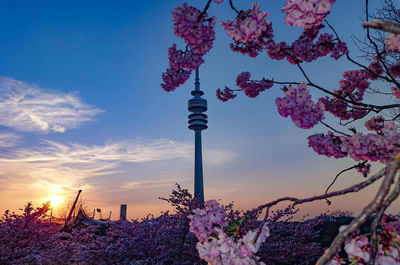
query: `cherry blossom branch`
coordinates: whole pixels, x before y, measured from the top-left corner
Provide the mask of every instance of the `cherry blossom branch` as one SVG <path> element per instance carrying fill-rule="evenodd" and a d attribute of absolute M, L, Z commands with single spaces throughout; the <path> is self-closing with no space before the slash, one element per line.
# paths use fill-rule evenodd
<path fill-rule="evenodd" d="M 400 25 L 398 24 L 396 24 L 388 20 L 384 19 L 377 19 L 370 21 L 366 21 L 363 23 L 363 27 L 366 28 L 371 28 L 387 32 L 396 34 L 400 34 Z"/>
<path fill-rule="evenodd" d="M 375 174 L 365 181 L 362 182 L 345 189 L 338 191 L 333 192 L 326 194 L 311 197 L 303 199 L 299 199 L 294 197 L 283 197 L 263 205 L 262 205 L 253 210 L 261 214 L 263 209 L 267 209 L 261 227 L 267 222 L 269 215 L 269 209 L 274 206 L 284 201 L 292 201 L 293 203 L 287 207 L 293 209 L 293 207 L 297 205 L 314 201 L 326 199 L 332 197 L 344 195 L 350 193 L 357 192 L 370 185 L 385 175 L 387 168 L 382 168 L 379 172 Z M 255 238 L 257 240 L 260 234 L 260 230 Z"/>
<path fill-rule="evenodd" d="M 364 107 L 370 109 L 375 112 L 377 113 L 385 109 L 395 108 L 396 107 L 400 107 L 400 104 L 379 105 L 368 104 L 360 102 L 356 102 L 352 100 L 347 99 L 328 90 L 312 82 L 300 64 L 301 63 L 296 63 L 296 64 L 308 82 L 308 86 L 309 85 L 337 98 L 351 104 Z"/>
<path fill-rule="evenodd" d="M 264 220 L 268 219 L 269 210 L 271 207 L 276 205 L 284 201 L 293 201 L 293 206 L 314 201 L 318 200 L 322 200 L 327 198 L 344 195 L 348 193 L 357 192 L 373 183 L 385 175 L 385 167 L 377 173 L 370 177 L 369 179 L 357 184 L 345 189 L 338 191 L 333 192 L 326 194 L 311 197 L 303 199 L 299 199 L 294 197 L 283 197 L 263 205 L 257 207 L 257 211 L 261 211 L 265 208 L 267 211 Z"/>
<path fill-rule="evenodd" d="M 357 230 L 372 214 L 377 212 L 382 206 L 385 198 L 388 193 L 393 182 L 395 176 L 400 165 L 400 159 L 395 159 L 390 161 L 387 167 L 378 172 L 379 173 L 373 176 L 380 175 L 380 176 L 384 175 L 383 181 L 375 197 L 363 210 L 354 220 L 341 231 L 340 231 L 322 257 L 317 261 L 316 265 L 325 265 L 337 252 L 341 247 L 346 238 Z"/>
<path fill-rule="evenodd" d="M 301 82 L 289 81 L 276 81 L 272 79 L 267 79 L 263 78 L 264 81 L 269 82 L 276 84 L 289 85 L 299 85 L 300 83 Z M 260 82 L 257 80 L 250 80 L 248 81 L 255 82 Z"/>

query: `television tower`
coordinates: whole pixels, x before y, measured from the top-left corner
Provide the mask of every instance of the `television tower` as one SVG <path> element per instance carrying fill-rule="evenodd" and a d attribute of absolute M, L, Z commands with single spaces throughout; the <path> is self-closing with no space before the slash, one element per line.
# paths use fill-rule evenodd
<path fill-rule="evenodd" d="M 189 124 L 188 128 L 195 131 L 195 150 L 194 173 L 194 196 L 199 198 L 200 204 L 203 205 L 204 203 L 204 190 L 203 179 L 202 156 L 201 131 L 208 128 L 207 123 L 207 115 L 202 113 L 207 110 L 207 101 L 200 97 L 205 93 L 200 90 L 199 74 L 199 70 L 196 68 L 195 86 L 195 90 L 191 92 L 194 97 L 188 101 L 188 110 L 193 113 L 188 116 L 189 120 L 188 122 Z"/>

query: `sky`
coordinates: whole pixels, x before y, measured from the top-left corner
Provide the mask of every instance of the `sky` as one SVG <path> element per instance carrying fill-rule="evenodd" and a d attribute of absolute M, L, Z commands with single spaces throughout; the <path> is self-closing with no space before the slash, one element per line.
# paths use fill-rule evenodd
<path fill-rule="evenodd" d="M 183 2 L 178 0 L 130 1 L 82 1 L 8 1 L 1 4 L 0 17 L 0 212 L 7 210 L 16 211 L 30 201 L 37 207 L 53 196 L 60 196 L 68 203 L 75 197 L 78 190 L 82 189 L 82 203 L 89 209 L 100 208 L 105 214 L 112 210 L 112 219 L 119 218 L 119 204 L 128 204 L 128 218 L 141 218 L 150 213 L 156 215 L 170 208 L 158 197 L 168 197 L 176 183 L 193 191 L 193 171 L 194 133 L 187 128 L 188 115 L 187 102 L 194 87 L 193 77 L 175 91 L 167 94 L 160 86 L 162 73 L 168 66 L 167 50 L 174 42 L 183 49 L 184 43 L 173 35 L 171 11 Z M 303 130 L 296 127 L 291 120 L 279 116 L 274 102 L 276 97 L 284 95 L 279 86 L 275 86 L 255 99 L 251 99 L 242 94 L 233 100 L 224 103 L 217 100 L 214 90 L 228 86 L 234 88 L 236 75 L 244 71 L 251 71 L 253 79 L 270 78 L 285 81 L 304 81 L 297 69 L 286 62 L 271 61 L 264 53 L 254 59 L 232 52 L 229 48 L 230 40 L 220 25 L 222 20 L 233 19 L 235 15 L 226 2 L 220 5 L 212 4 L 208 13 L 217 17 L 216 38 L 213 49 L 205 56 L 205 63 L 200 68 L 200 85 L 208 102 L 209 128 L 203 132 L 203 151 L 205 199 L 218 199 L 223 203 L 233 202 L 238 209 L 248 209 L 284 196 L 307 197 L 323 193 L 338 172 L 354 164 L 351 160 L 337 160 L 319 156 L 307 144 L 307 135 L 327 130 L 319 125 L 310 130 Z M 337 30 L 343 40 L 348 41 L 354 55 L 358 53 L 351 41 L 353 33 L 362 38 L 363 0 L 337 1 L 328 20 Z M 338 61 L 325 58 L 304 66 L 316 82 L 331 89 L 336 89 L 343 71 L 356 68 L 343 59 Z M 376 188 L 369 188 L 357 194 L 331 200 L 333 204 L 329 206 L 324 202 L 313 203 L 301 207 L 304 213 L 316 214 L 327 211 L 346 210 L 356 213 L 369 202 Z M 284 24 L 281 9 L 285 1 L 261 1 L 261 9 L 270 12 L 276 38 L 280 40 L 293 41 L 301 30 Z M 339 189 L 364 180 L 358 172 L 348 172 L 332 189 Z M 238 8 L 249 9 L 252 1 L 236 1 Z M 206 1 L 193 0 L 188 3 L 202 9 Z M 314 99 L 322 95 L 316 91 L 312 91 Z M 337 121 L 328 117 L 330 123 L 337 127 Z M 375 172 L 383 166 L 375 165 L 371 172 Z M 398 213 L 399 207 L 394 205 L 391 210 Z"/>

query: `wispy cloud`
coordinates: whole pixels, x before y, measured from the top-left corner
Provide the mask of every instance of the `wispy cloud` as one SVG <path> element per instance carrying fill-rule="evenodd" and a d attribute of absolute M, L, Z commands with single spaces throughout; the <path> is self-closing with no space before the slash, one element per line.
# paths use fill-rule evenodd
<path fill-rule="evenodd" d="M 96 145 L 86 145 L 74 143 L 68 144 L 63 144 L 51 141 L 43 141 L 41 146 L 33 148 L 18 148 L 6 153 L 0 155 L 0 183 L 10 180 L 10 184 L 0 187 L 2 189 L 6 189 L 12 187 L 12 183 L 21 183 L 29 185 L 32 189 L 35 184 L 39 187 L 50 186 L 58 183 L 67 187 L 78 187 L 88 183 L 88 178 L 105 175 L 111 175 L 125 172 L 120 166 L 124 163 L 140 163 L 181 158 L 190 158 L 193 152 L 193 147 L 191 143 L 177 142 L 166 139 L 160 139 L 149 141 L 127 141 L 109 142 L 102 146 Z M 153 185 L 150 181 L 143 184 L 147 187 Z"/>
<path fill-rule="evenodd" d="M 172 182 L 173 183 L 180 183 L 189 181 L 192 179 L 186 178 L 177 178 L 173 179 L 169 179 L 146 180 L 141 180 L 130 182 L 125 183 L 119 188 L 122 190 L 129 190 L 148 189 L 155 188 L 170 187 Z"/>
<path fill-rule="evenodd" d="M 76 127 L 82 123 L 92 120 L 93 116 L 101 112 L 101 110 L 83 102 L 76 93 L 64 93 L 48 90 L 20 81 L 5 77 L 0 77 L 0 125 L 7 126 L 19 131 L 62 132 Z"/>
<path fill-rule="evenodd" d="M 0 148 L 12 147 L 16 145 L 20 142 L 21 137 L 20 136 L 13 133 L 0 133 Z"/>
<path fill-rule="evenodd" d="M 207 164 L 215 165 L 216 166 L 220 166 L 233 160 L 237 157 L 238 153 L 222 150 L 218 150 L 212 149 L 210 150 L 205 150 L 204 153 L 204 162 Z"/>
<path fill-rule="evenodd" d="M 192 154 L 193 147 L 191 143 L 178 142 L 166 139 L 158 139 L 149 141 L 123 141 L 109 142 L 104 145 L 87 145 L 76 143 L 65 144 L 47 140 L 43 140 L 42 145 L 34 148 L 22 148 L 14 151 L 12 161 L 17 162 L 44 163 L 67 164 L 79 164 L 117 162 L 146 162 L 160 160 L 164 160 L 176 158 L 189 158 Z M 0 162 L 4 160 L 0 156 Z"/>

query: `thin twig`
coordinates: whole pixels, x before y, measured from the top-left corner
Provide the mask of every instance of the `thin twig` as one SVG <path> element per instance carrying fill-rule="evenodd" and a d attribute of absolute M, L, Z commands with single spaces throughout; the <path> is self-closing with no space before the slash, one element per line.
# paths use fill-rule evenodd
<path fill-rule="evenodd" d="M 229 2 L 231 9 L 233 9 L 239 16 L 240 14 L 240 12 L 234 7 L 233 2 L 232 0 L 229 0 Z"/>
<path fill-rule="evenodd" d="M 328 128 L 336 132 L 337 133 L 341 134 L 348 137 L 351 137 L 351 135 L 345 133 L 337 130 L 332 127 L 321 120 L 320 123 L 321 123 Z"/>
<path fill-rule="evenodd" d="M 352 58 L 349 54 L 350 53 L 346 53 L 346 56 L 347 60 L 348 60 L 354 64 L 362 68 L 366 71 L 377 77 L 385 80 L 389 82 L 392 82 L 392 80 L 385 76 L 379 75 L 366 66 L 358 62 Z M 333 32 L 340 43 L 341 42 L 342 42 L 338 34 L 332 25 L 326 20 L 324 20 L 324 21 Z"/>
<path fill-rule="evenodd" d="M 365 161 L 356 165 L 354 165 L 341 171 L 337 174 L 332 182 L 327 188 L 325 192 L 326 195 L 329 190 L 334 184 L 337 180 L 340 175 L 345 172 L 351 170 L 355 168 L 357 168 L 363 165 L 366 165 L 364 164 L 368 161 Z M 328 199 L 326 199 L 326 200 L 329 206 L 331 203 L 332 202 Z"/>

